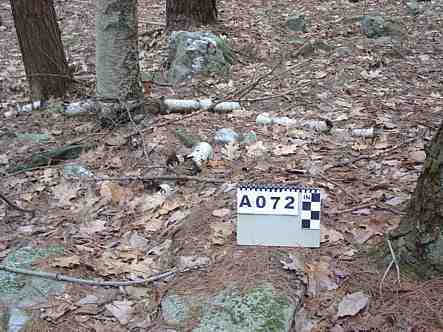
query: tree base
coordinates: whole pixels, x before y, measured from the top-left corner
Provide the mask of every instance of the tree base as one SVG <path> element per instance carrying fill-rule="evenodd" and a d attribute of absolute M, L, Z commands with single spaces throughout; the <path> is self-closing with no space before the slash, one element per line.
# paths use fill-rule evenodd
<path fill-rule="evenodd" d="M 402 272 L 406 272 L 422 279 L 426 279 L 443 274 L 443 233 L 438 236 L 428 234 L 418 233 L 412 230 L 412 222 L 405 219 L 397 231 L 391 235 L 391 241 Z M 384 254 L 388 260 L 390 255 L 389 250 Z"/>

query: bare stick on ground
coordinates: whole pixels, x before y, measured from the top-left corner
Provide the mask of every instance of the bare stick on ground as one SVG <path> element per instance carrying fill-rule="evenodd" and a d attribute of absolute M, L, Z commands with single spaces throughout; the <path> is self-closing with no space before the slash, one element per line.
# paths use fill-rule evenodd
<path fill-rule="evenodd" d="M 31 214 L 33 218 L 35 215 L 36 210 L 32 210 L 24 209 L 11 202 L 9 199 L 2 194 L 0 192 L 0 199 L 4 201 L 8 205 L 14 209 L 22 212 Z"/>
<path fill-rule="evenodd" d="M 382 290 L 384 281 L 386 278 L 393 264 L 394 265 L 395 265 L 397 276 L 397 280 L 398 286 L 400 283 L 400 269 L 397 260 L 396 256 L 392 247 L 391 241 L 388 238 L 387 241 L 388 245 L 392 258 L 392 260 L 385 271 L 381 280 L 379 288 L 380 296 L 382 296 Z"/>
<path fill-rule="evenodd" d="M 192 181 L 208 183 L 223 183 L 226 181 L 222 179 L 210 178 L 205 178 L 193 176 L 153 176 L 133 177 L 130 176 L 126 177 L 114 177 L 94 178 L 89 181 L 97 181 L 95 182 L 104 181 L 153 181 L 160 180 L 158 181 L 164 180 L 166 181 L 171 180 Z"/>

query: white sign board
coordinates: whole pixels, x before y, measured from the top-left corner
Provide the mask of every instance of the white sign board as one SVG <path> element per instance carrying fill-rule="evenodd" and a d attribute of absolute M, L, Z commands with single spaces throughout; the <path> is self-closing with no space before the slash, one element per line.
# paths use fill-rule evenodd
<path fill-rule="evenodd" d="M 320 247 L 320 227 L 321 199 L 320 190 L 315 188 L 303 188 L 287 185 L 241 184 L 237 189 L 237 211 L 238 215 L 237 228 L 237 242 L 241 245 L 297 246 L 308 247 Z"/>

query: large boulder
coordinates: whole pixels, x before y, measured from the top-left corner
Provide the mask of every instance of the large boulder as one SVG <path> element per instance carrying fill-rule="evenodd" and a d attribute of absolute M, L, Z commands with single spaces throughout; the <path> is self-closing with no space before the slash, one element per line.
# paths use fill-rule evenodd
<path fill-rule="evenodd" d="M 278 292 L 270 284 L 266 283 L 255 287 L 246 292 L 239 292 L 234 289 L 226 289 L 213 296 L 188 296 L 172 294 L 162 299 L 162 312 L 166 324 L 181 328 L 188 322 L 196 319 L 201 323 L 191 331 L 198 332 L 208 332 L 215 331 L 238 332 L 263 331 L 285 332 L 289 331 L 295 314 L 302 307 L 302 300 L 306 290 L 303 286 L 295 296 L 290 298 L 286 295 Z M 293 298 L 298 298 L 297 302 Z"/>
<path fill-rule="evenodd" d="M 176 83 L 190 78 L 194 75 L 200 73 L 214 73 L 227 74 L 233 61 L 232 53 L 225 40 L 212 33 L 206 32 L 193 32 L 179 31 L 171 33 L 169 47 L 169 55 L 168 64 L 169 62 L 168 78 L 169 82 Z"/>

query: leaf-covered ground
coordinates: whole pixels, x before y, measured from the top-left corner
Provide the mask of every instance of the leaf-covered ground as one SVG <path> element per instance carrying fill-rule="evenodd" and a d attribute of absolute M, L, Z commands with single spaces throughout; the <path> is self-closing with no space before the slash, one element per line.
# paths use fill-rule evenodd
<path fill-rule="evenodd" d="M 61 243 L 65 249 L 64 256 L 40 262 L 35 268 L 90 279 L 117 280 L 148 276 L 174 267 L 179 256 L 208 257 L 211 264 L 205 269 L 183 273 L 146 289 L 132 288 L 126 291 L 103 295 L 106 299 L 86 306 L 77 302 L 91 294 L 102 300 L 100 289 L 72 284 L 64 296 L 54 297 L 48 306 L 40 310 L 41 324 L 50 330 L 101 331 L 126 331 L 130 325 L 161 332 L 159 304 L 166 292 L 216 292 L 232 281 L 245 288 L 266 279 L 290 293 L 292 276 L 280 263 L 291 255 L 304 258 L 308 281 L 308 295 L 305 299 L 306 318 L 298 320 L 313 324 L 315 330 L 358 331 L 374 330 L 435 331 L 443 329 L 442 279 L 421 283 L 410 280 L 402 271 L 401 284 L 397 285 L 395 272 L 391 271 L 380 288 L 386 266 L 376 266 L 367 257 L 367 250 L 383 242 L 383 234 L 397 226 L 409 196 L 413 190 L 424 160 L 424 148 L 442 119 L 443 95 L 443 40 L 442 3 L 436 0 L 420 2 L 423 12 L 416 16 L 411 15 L 405 3 L 398 1 L 247 1 L 219 1 L 219 25 L 207 29 L 225 35 L 235 52 L 236 60 L 229 77 L 199 77 L 175 87 L 154 86 L 146 97 L 223 97 L 248 85 L 267 73 L 283 58 L 283 62 L 242 100 L 242 110 L 227 114 L 157 115 L 119 129 L 107 130 L 98 127 L 93 116 L 68 117 L 59 111 L 61 101 L 51 100 L 47 109 L 24 114 L 16 112 L 16 105 L 28 102 L 26 81 L 8 1 L 0 3 L 0 192 L 22 207 L 38 210 L 35 217 L 13 210 L 5 204 L 0 205 L 0 257 L 4 257 L 14 249 L 26 245 L 37 247 Z M 281 248 L 246 248 L 235 245 L 235 193 L 226 188 L 241 181 L 257 181 L 271 183 L 297 183 L 321 188 L 323 194 L 321 249 Z M 99 177 L 114 177 L 175 175 L 165 167 L 168 155 L 189 153 L 174 133 L 178 127 L 213 144 L 215 132 L 221 128 L 231 128 L 241 134 L 254 130 L 258 140 L 248 145 L 215 146 L 214 160 L 204 167 L 200 177 L 222 179 L 225 184 L 185 181 L 174 182 L 175 192 L 166 194 L 158 187 L 163 181 L 96 181 L 66 178 L 63 168 L 67 163 L 81 164 Z M 76 82 L 66 102 L 94 95 L 94 2 L 90 0 L 58 1 L 56 6 L 67 56 L 76 69 Z M 167 35 L 163 34 L 164 1 L 140 1 L 139 17 L 141 64 L 143 71 L 162 70 L 167 58 Z M 8 169 L 29 161 L 33 153 L 74 143 L 97 145 L 75 160 L 30 171 L 7 174 Z M 375 11 L 394 22 L 395 29 L 386 37 L 371 40 L 362 33 L 358 17 Z M 326 133 L 305 127 L 295 128 L 276 124 L 264 126 L 256 123 L 256 116 L 262 113 L 313 123 L 333 122 L 333 129 Z M 306 32 L 290 32 L 285 23 L 288 16 L 302 11 L 309 22 Z M 359 311 L 347 314 L 346 302 L 362 300 L 359 291 L 369 298 L 369 304 Z M 375 134 L 364 138 L 352 129 L 375 130 Z M 39 141 L 18 135 L 23 133 L 44 134 Z M 305 53 L 299 50 L 307 45 L 314 45 Z"/>

